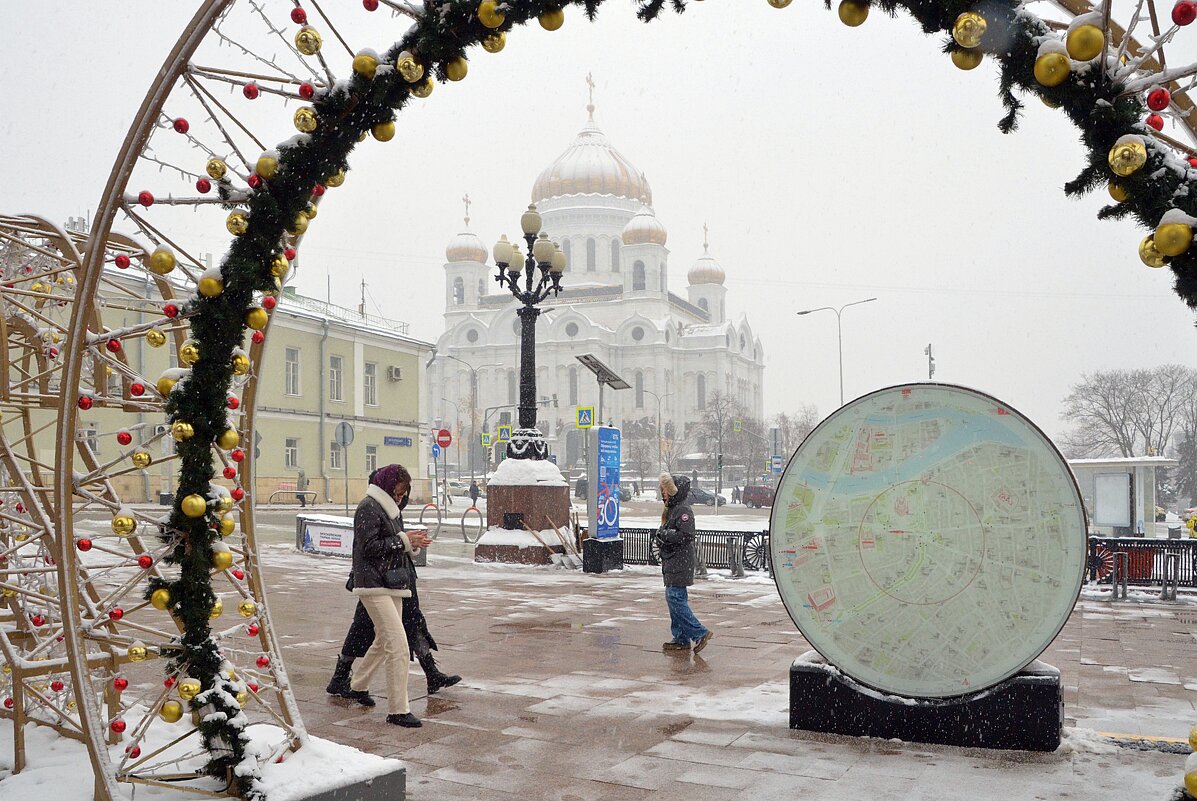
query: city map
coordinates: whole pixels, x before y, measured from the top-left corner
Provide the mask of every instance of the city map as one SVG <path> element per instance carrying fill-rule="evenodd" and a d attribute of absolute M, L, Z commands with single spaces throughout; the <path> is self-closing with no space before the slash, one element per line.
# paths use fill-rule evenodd
<path fill-rule="evenodd" d="M 780 596 L 803 635 L 827 660 L 858 681 L 883 692 L 910 697 L 949 697 L 980 691 L 1011 676 L 1041 653 L 1063 626 L 1079 594 L 1086 558 L 1084 511 L 1070 469 L 1053 445 L 1034 425 L 997 399 L 958 386 L 920 384 L 887 388 L 853 401 L 824 420 L 796 451 L 780 482 L 771 519 L 771 555 Z"/>

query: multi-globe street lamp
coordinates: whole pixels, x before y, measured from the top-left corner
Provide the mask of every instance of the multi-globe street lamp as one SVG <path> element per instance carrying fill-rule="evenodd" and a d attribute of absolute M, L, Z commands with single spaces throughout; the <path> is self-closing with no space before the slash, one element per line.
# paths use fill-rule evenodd
<path fill-rule="evenodd" d="M 498 270 L 494 280 L 508 289 L 521 305 L 516 311 L 521 321 L 520 368 L 520 387 L 518 411 L 518 425 L 507 446 L 507 457 L 517 459 L 548 459 L 548 446 L 537 426 L 536 362 L 535 351 L 535 323 L 542 310 L 537 306 L 551 295 L 556 296 L 561 290 L 560 281 L 565 268 L 565 257 L 560 248 L 541 231 L 542 220 L 534 205 L 530 205 L 521 217 L 520 223 L 528 252 L 522 259 L 518 246 L 508 241 L 505 234 L 494 247 L 493 254 Z"/>
<path fill-rule="evenodd" d="M 825 310 L 833 311 L 836 315 L 837 319 L 837 327 L 839 358 L 839 378 L 840 406 L 844 405 L 843 369 L 842 332 L 841 317 L 842 311 L 848 307 L 873 301 L 877 299 L 876 297 L 866 299 L 852 302 L 844 305 L 838 308 L 828 306 L 809 309 L 796 312 L 799 315 L 804 315 L 815 312 Z"/>

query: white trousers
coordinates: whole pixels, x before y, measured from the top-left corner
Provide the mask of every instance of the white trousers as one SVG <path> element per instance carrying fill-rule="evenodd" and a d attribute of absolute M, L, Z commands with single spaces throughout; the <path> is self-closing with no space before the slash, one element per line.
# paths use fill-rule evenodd
<path fill-rule="evenodd" d="M 358 667 L 352 671 L 351 689 L 355 691 L 367 690 L 376 671 L 385 664 L 389 714 L 404 714 L 410 712 L 408 694 L 409 648 L 402 620 L 402 597 L 389 595 L 363 595 L 359 597 L 375 626 L 375 639 Z"/>

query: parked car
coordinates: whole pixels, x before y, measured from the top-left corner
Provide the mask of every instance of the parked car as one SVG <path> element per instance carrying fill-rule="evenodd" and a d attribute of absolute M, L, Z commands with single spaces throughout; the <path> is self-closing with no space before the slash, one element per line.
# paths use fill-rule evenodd
<path fill-rule="evenodd" d="M 750 485 L 743 488 L 742 501 L 746 506 L 760 508 L 773 505 L 774 499 L 774 488 L 764 485 Z"/>
<path fill-rule="evenodd" d="M 691 485 L 688 498 L 692 503 L 712 506 L 716 506 L 716 496 L 712 493 L 704 489 Z M 718 505 L 726 505 L 726 499 L 720 496 L 718 500 Z"/>

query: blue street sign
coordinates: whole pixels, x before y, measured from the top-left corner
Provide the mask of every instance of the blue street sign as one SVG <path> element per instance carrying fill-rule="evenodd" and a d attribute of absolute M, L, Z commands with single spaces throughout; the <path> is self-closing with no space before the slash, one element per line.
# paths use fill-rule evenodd
<path fill-rule="evenodd" d="M 411 447 L 412 441 L 411 437 L 388 436 L 384 436 L 384 445 L 389 446 Z"/>
<path fill-rule="evenodd" d="M 594 407 L 590 406 L 578 407 L 576 413 L 576 427 L 580 429 L 588 429 L 593 427 L 594 413 Z"/>
<path fill-rule="evenodd" d="M 781 456 L 774 456 L 772 459 L 772 472 L 778 474 L 782 473 L 783 467 L 783 460 Z"/>
<path fill-rule="evenodd" d="M 510 441 L 511 437 L 512 425 L 499 425 L 497 431 L 497 441 L 500 443 L 505 443 Z"/>
<path fill-rule="evenodd" d="M 431 451 L 433 459 L 439 458 L 441 454 L 441 449 L 439 445 L 435 443 L 433 443 Z"/>

